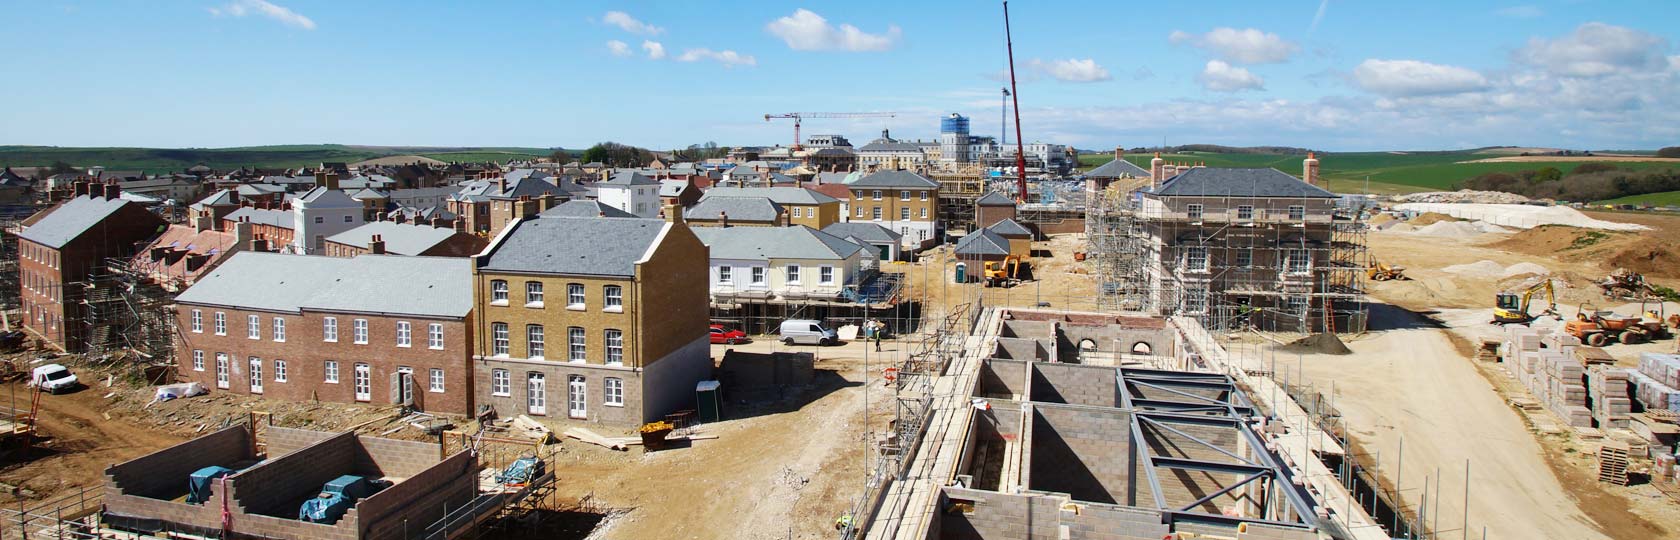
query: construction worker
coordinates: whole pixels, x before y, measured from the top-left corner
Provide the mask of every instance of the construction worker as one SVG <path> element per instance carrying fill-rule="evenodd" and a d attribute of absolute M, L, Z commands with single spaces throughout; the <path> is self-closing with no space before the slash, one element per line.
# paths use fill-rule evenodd
<path fill-rule="evenodd" d="M 871 333 L 874 340 L 876 353 L 881 351 L 881 346 L 882 334 L 884 334 L 884 324 L 877 319 L 871 321 L 872 329 Z"/>
<path fill-rule="evenodd" d="M 834 526 L 835 530 L 848 530 L 852 525 L 852 517 L 850 513 L 844 514 L 836 519 Z"/>

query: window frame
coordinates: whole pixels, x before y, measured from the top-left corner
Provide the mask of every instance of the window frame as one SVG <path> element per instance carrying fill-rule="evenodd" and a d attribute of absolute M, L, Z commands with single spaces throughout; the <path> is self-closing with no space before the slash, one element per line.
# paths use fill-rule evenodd
<path fill-rule="evenodd" d="M 192 309 L 190 313 L 190 325 L 192 333 L 203 333 L 204 328 L 203 323 L 203 317 L 202 310 L 198 309 Z"/>
<path fill-rule="evenodd" d="M 623 312 L 623 288 L 619 285 L 603 285 L 604 306 L 603 310 L 609 312 Z"/>
<path fill-rule="evenodd" d="M 490 301 L 491 305 L 502 306 L 508 305 L 509 292 L 508 283 L 506 280 L 497 279 L 490 282 Z"/>
<path fill-rule="evenodd" d="M 372 402 L 372 397 L 371 385 L 372 379 L 371 367 L 368 363 L 362 362 L 358 362 L 353 365 L 353 390 L 354 400 L 358 402 Z"/>
<path fill-rule="evenodd" d="M 369 344 L 369 323 L 367 319 L 358 318 L 353 320 L 353 344 L 364 345 Z"/>
<path fill-rule="evenodd" d="M 491 327 L 492 347 L 491 352 L 492 356 L 501 357 L 505 357 L 509 356 L 511 347 L 508 324 L 504 322 L 492 322 Z"/>
<path fill-rule="evenodd" d="M 333 316 L 327 316 L 322 318 L 322 334 L 324 342 L 338 342 L 338 329 L 337 318 Z"/>
<path fill-rule="evenodd" d="M 192 350 L 192 370 L 199 372 L 203 372 L 205 369 L 205 355 L 203 350 Z"/>
<path fill-rule="evenodd" d="M 247 337 L 251 340 L 261 340 L 261 316 L 256 314 L 248 314 L 247 319 Z"/>
<path fill-rule="evenodd" d="M 581 283 L 567 283 L 567 302 L 566 309 L 579 311 L 586 310 L 587 303 L 586 290 L 585 286 Z"/>
<path fill-rule="evenodd" d="M 802 275 L 802 269 L 800 264 L 788 264 L 784 266 L 784 280 L 786 285 L 796 285 L 801 283 Z"/>
<path fill-rule="evenodd" d="M 511 374 L 510 370 L 503 368 L 493 368 L 491 375 L 491 384 L 490 391 L 492 396 L 503 397 L 511 397 Z"/>
<path fill-rule="evenodd" d="M 1303 205 L 1289 205 L 1287 208 L 1287 218 L 1291 221 L 1306 221 L 1306 207 Z"/>
<path fill-rule="evenodd" d="M 446 377 L 443 368 L 428 368 L 428 392 L 435 393 L 445 393 L 446 387 Z"/>
<path fill-rule="evenodd" d="M 1185 210 L 1186 218 L 1192 220 L 1199 220 L 1203 219 L 1205 212 L 1205 206 L 1200 203 L 1190 203 L 1186 205 Z"/>
<path fill-rule="evenodd" d="M 1254 218 L 1254 205 L 1238 205 L 1236 209 L 1236 219 L 1242 221 L 1252 221 Z"/>
<path fill-rule="evenodd" d="M 583 327 L 575 326 L 571 326 L 567 328 L 567 361 L 572 362 L 587 362 L 587 351 L 586 332 Z"/>
<path fill-rule="evenodd" d="M 534 308 L 540 308 L 544 306 L 544 286 L 542 281 L 531 280 L 525 282 L 525 307 Z"/>
<path fill-rule="evenodd" d="M 445 335 L 442 323 L 428 323 L 428 349 L 433 350 L 443 350 L 445 347 Z"/>
<path fill-rule="evenodd" d="M 280 383 L 284 383 L 288 382 L 288 369 L 287 362 L 282 359 L 274 359 L 274 382 Z"/>
<path fill-rule="evenodd" d="M 819 284 L 824 285 L 835 285 L 835 267 L 828 265 L 819 266 Z"/>
<path fill-rule="evenodd" d="M 1184 263 L 1185 271 L 1190 272 L 1209 272 L 1210 264 L 1208 249 L 1206 246 L 1189 246 L 1185 248 L 1185 259 Z"/>
<path fill-rule="evenodd" d="M 622 378 L 614 377 L 603 377 L 603 406 L 624 407 L 624 384 Z"/>
<path fill-rule="evenodd" d="M 526 324 L 527 359 L 541 359 L 545 358 L 546 349 L 545 340 L 545 331 L 543 325 L 539 324 Z"/>
<path fill-rule="evenodd" d="M 605 347 L 606 353 L 604 359 L 605 365 L 616 366 L 620 366 L 624 365 L 624 334 L 622 330 L 609 328 L 604 330 Z"/>
<path fill-rule="evenodd" d="M 335 360 L 325 360 L 323 364 L 323 384 L 340 384 L 339 362 Z"/>
<path fill-rule="evenodd" d="M 395 340 L 396 347 L 409 348 L 412 346 L 412 326 L 410 322 L 406 321 L 398 321 L 395 326 L 396 335 Z"/>
<path fill-rule="evenodd" d="M 276 342 L 286 342 L 286 320 L 282 317 L 275 316 L 272 320 L 272 324 L 273 326 L 271 330 L 272 336 L 272 340 Z"/>
<path fill-rule="evenodd" d="M 722 284 L 727 284 L 732 282 L 732 267 L 728 265 L 718 265 L 717 283 Z"/>
<path fill-rule="evenodd" d="M 753 285 L 767 285 L 767 267 L 761 266 L 753 266 L 751 272 L 750 283 Z"/>

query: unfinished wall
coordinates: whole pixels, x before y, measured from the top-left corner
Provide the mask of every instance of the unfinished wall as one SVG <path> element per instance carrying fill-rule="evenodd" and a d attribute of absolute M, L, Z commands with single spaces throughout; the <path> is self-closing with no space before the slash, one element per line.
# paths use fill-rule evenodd
<path fill-rule="evenodd" d="M 113 487 L 120 494 L 169 500 L 187 494 L 190 474 L 204 467 L 215 465 L 229 467 L 238 462 L 253 459 L 248 431 L 245 425 L 235 425 L 189 441 L 110 467 L 105 471 L 108 487 Z"/>
<path fill-rule="evenodd" d="M 1064 497 L 1040 494 L 1008 494 L 950 487 L 945 487 L 938 508 L 952 508 L 954 504 L 966 504 L 967 509 L 940 513 L 938 538 L 945 540 L 1059 540 L 1060 506 L 1068 500 Z"/>
<path fill-rule="evenodd" d="M 1085 504 L 1076 512 L 1064 509 L 1061 515 L 1061 521 L 1069 527 L 1069 539 L 1120 539 L 1153 540 L 1167 537 L 1170 527 L 1163 523 L 1161 514 L 1155 511 L 1114 505 L 1096 504 Z"/>
<path fill-rule="evenodd" d="M 1131 353 L 1136 345 L 1141 343 L 1147 345 L 1151 354 L 1161 356 L 1172 356 L 1174 352 L 1174 337 L 1172 332 L 1163 328 L 1135 328 L 1116 325 L 1094 326 L 1063 324 L 1057 337 L 1059 350 L 1076 356 L 1079 343 L 1085 340 L 1091 340 L 1098 351 L 1122 353 Z"/>
<path fill-rule="evenodd" d="M 439 444 L 368 437 L 359 437 L 353 463 L 354 474 L 402 479 L 410 478 L 441 461 L 441 452 Z M 350 471 L 340 474 L 352 474 Z"/>
<path fill-rule="evenodd" d="M 1169 506 L 1181 507 L 1242 479 L 1243 475 L 1166 469 L 1157 469 L 1163 495 Z M 1150 424 L 1143 424 L 1142 429 L 1146 444 L 1158 456 L 1228 463 L 1238 463 L 1234 459 L 1189 438 Z M 1238 446 L 1239 435 L 1235 428 L 1181 424 L 1169 424 L 1172 428 L 1239 455 L 1248 456 L 1248 452 Z M 1247 507 L 1242 504 L 1245 490 L 1239 489 L 1203 504 L 1197 510 L 1209 513 L 1220 513 L 1228 506 Z"/>
<path fill-rule="evenodd" d="M 1053 337 L 1053 322 L 1040 320 L 1027 320 L 1013 319 L 1004 321 L 998 336 L 1004 338 L 1047 339 Z"/>
<path fill-rule="evenodd" d="M 362 533 L 361 538 L 367 540 L 400 539 L 409 536 L 445 516 L 445 508 L 458 508 L 468 503 L 476 495 L 477 467 L 475 459 L 469 452 L 460 452 L 392 487 L 359 501 L 355 508 Z"/>
<path fill-rule="evenodd" d="M 1048 339 L 1041 339 L 1005 338 L 1001 337 L 996 339 L 995 357 L 1000 358 L 1026 361 L 1027 360 L 1045 360 L 1049 358 L 1049 354 L 1047 346 Z"/>
<path fill-rule="evenodd" d="M 811 384 L 814 377 L 814 354 L 807 352 L 796 353 L 790 352 L 760 353 L 743 352 L 730 349 L 723 356 L 718 369 L 718 378 L 731 400 L 748 400 L 775 399 L 783 397 L 787 387 Z"/>
<path fill-rule="evenodd" d="M 998 359 L 989 359 L 984 361 L 979 374 L 975 397 L 988 397 L 1018 400 L 1024 399 L 1026 392 L 1026 377 L 1028 366 L 1026 361 Z"/>
<path fill-rule="evenodd" d="M 234 500 L 243 513 L 295 518 L 302 501 L 317 494 L 325 483 L 339 476 L 352 473 L 356 455 L 358 451 L 354 433 L 345 432 L 331 437 L 315 445 L 275 458 L 231 477 L 230 488 Z"/>
<path fill-rule="evenodd" d="M 1118 372 L 1115 368 L 1072 364 L 1042 363 L 1033 363 L 1030 400 L 1042 403 L 1057 403 L 1103 407 L 1118 407 L 1121 403 L 1119 385 L 1117 381 Z"/>
<path fill-rule="evenodd" d="M 332 437 L 337 434 L 331 432 L 289 428 L 274 426 L 264 426 L 264 435 L 261 442 L 266 446 L 267 456 L 276 457 L 282 456 Z"/>
<path fill-rule="evenodd" d="M 1074 500 L 1110 504 L 1131 504 L 1128 494 L 1136 483 L 1137 500 L 1150 500 L 1146 482 L 1133 482 L 1134 476 L 1128 457 L 1131 453 L 1129 412 L 1086 407 L 1034 404 L 1025 462 L 1027 470 L 1026 484 L 1029 490 L 1068 493 Z"/>
<path fill-rule="evenodd" d="M 1011 486 L 1019 483 L 1018 472 L 1006 479 L 1007 463 L 1018 460 L 1022 412 L 1017 408 L 1009 408 L 1014 404 L 994 403 L 991 409 L 976 412 L 972 417 L 973 427 L 970 432 L 971 440 L 963 456 L 965 463 L 959 468 L 974 479 L 968 486 L 975 489 L 995 491 L 1001 486 Z"/>

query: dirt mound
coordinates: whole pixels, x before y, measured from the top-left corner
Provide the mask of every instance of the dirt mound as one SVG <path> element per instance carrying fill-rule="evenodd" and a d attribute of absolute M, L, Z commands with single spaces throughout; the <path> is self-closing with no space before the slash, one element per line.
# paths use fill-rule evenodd
<path fill-rule="evenodd" d="M 1528 262 L 1522 262 L 1506 267 L 1501 273 L 1501 277 L 1506 278 L 1525 275 L 1545 275 L 1550 273 L 1549 269 L 1541 265 Z"/>
<path fill-rule="evenodd" d="M 1378 213 L 1366 222 L 1371 226 L 1379 226 L 1386 223 L 1396 221 L 1398 218 L 1391 214 L 1387 213 Z"/>
<path fill-rule="evenodd" d="M 1302 338 L 1276 348 L 1281 351 L 1311 354 L 1346 355 L 1352 352 L 1334 333 L 1317 333 Z"/>
<path fill-rule="evenodd" d="M 1409 223 L 1415 226 L 1421 227 L 1440 222 L 1451 221 L 1465 221 L 1465 220 L 1444 214 L 1433 212 L 1425 212 L 1410 220 Z"/>
<path fill-rule="evenodd" d="M 1491 244 L 1493 248 L 1522 253 L 1546 256 L 1562 256 L 1567 252 L 1597 253 L 1607 245 L 1619 243 L 1625 239 L 1636 235 L 1629 233 L 1602 231 L 1559 225 L 1544 225 L 1521 231 L 1504 240 Z"/>
<path fill-rule="evenodd" d="M 1568 261 L 1601 261 L 1606 268 L 1622 267 L 1653 277 L 1674 279 L 1680 277 L 1680 243 L 1660 237 L 1655 233 L 1633 233 L 1591 230 L 1565 226 L 1548 225 L 1518 232 L 1503 240 L 1489 245 L 1494 248 L 1515 252 L 1552 257 Z"/>
<path fill-rule="evenodd" d="M 1422 235 L 1455 238 L 1470 238 L 1483 234 L 1483 230 L 1471 222 L 1461 221 L 1439 221 L 1432 224 L 1418 228 L 1414 233 Z"/>
<path fill-rule="evenodd" d="M 1506 268 L 1498 263 L 1490 260 L 1483 260 L 1475 263 L 1461 264 L 1442 268 L 1443 271 L 1454 274 L 1470 277 L 1492 277 L 1499 276 L 1505 272 Z"/>
<path fill-rule="evenodd" d="M 1618 250 L 1605 261 L 1609 266 L 1625 268 L 1651 277 L 1680 278 L 1680 245 L 1675 242 L 1668 242 L 1655 238 L 1642 236 Z"/>
<path fill-rule="evenodd" d="M 1531 200 L 1524 196 L 1510 193 L 1486 191 L 1461 190 L 1454 192 L 1430 192 L 1414 193 L 1399 197 L 1402 202 L 1423 203 L 1496 203 L 1521 204 Z"/>

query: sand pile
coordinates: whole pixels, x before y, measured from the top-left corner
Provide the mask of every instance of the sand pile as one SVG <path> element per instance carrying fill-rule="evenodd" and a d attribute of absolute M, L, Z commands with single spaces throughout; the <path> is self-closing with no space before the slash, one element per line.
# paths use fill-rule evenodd
<path fill-rule="evenodd" d="M 1606 221 L 1593 218 L 1569 207 L 1557 206 L 1540 206 L 1520 204 L 1483 204 L 1469 203 L 1455 204 L 1433 203 L 1406 203 L 1395 206 L 1399 211 L 1426 213 L 1434 212 L 1471 220 L 1486 221 L 1500 226 L 1522 228 L 1526 229 L 1546 225 L 1563 225 L 1585 228 L 1626 231 L 1648 230 L 1644 225 Z"/>
<path fill-rule="evenodd" d="M 1399 219 L 1392 214 L 1386 213 L 1378 213 L 1367 221 L 1368 224 L 1372 226 L 1380 226 L 1387 223 L 1393 222 Z"/>
<path fill-rule="evenodd" d="M 1333 333 L 1316 333 L 1281 346 L 1276 349 L 1281 351 L 1308 354 L 1318 354 L 1341 355 L 1351 354 L 1351 350 Z"/>
<path fill-rule="evenodd" d="M 1483 233 L 1482 229 L 1473 223 L 1464 221 L 1440 221 L 1416 229 L 1415 233 L 1422 235 L 1456 238 L 1467 238 L 1476 236 Z"/>
<path fill-rule="evenodd" d="M 1511 229 L 1483 221 L 1475 221 L 1475 225 L 1485 233 L 1511 233 L 1513 229 Z"/>
<path fill-rule="evenodd" d="M 1408 221 L 1408 223 L 1418 227 L 1424 227 L 1436 223 L 1446 221 L 1462 221 L 1461 219 L 1444 214 L 1433 212 L 1425 212 Z"/>
<path fill-rule="evenodd" d="M 1390 226 L 1383 230 L 1397 232 L 1416 232 L 1417 227 L 1410 225 L 1411 224 L 1401 222 Z"/>
<path fill-rule="evenodd" d="M 1539 275 L 1546 275 L 1550 273 L 1549 269 L 1541 265 L 1527 262 L 1523 262 L 1514 264 L 1506 268 L 1499 274 L 1501 278 L 1509 278 L 1526 274 Z"/>
<path fill-rule="evenodd" d="M 1506 270 L 1504 266 L 1496 262 L 1489 260 L 1484 260 L 1472 263 L 1449 266 L 1442 269 L 1445 272 L 1462 276 L 1471 277 L 1494 277 L 1503 275 Z"/>

